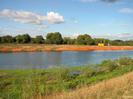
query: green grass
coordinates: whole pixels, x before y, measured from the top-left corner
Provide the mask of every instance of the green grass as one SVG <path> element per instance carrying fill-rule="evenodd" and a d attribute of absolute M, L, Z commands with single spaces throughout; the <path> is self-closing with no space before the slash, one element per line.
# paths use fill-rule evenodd
<path fill-rule="evenodd" d="M 122 59 L 112 60 L 108 60 L 104 61 L 100 64 L 95 65 L 91 66 L 87 66 L 71 67 L 58 67 L 45 69 L 39 70 L 34 70 L 36 69 L 30 70 L 0 70 L 0 99 L 36 99 L 39 97 L 52 94 L 57 93 L 64 91 L 67 91 L 82 87 L 82 86 L 91 85 L 103 80 L 122 75 L 129 72 L 133 71 L 133 59 L 127 58 L 120 58 Z"/>

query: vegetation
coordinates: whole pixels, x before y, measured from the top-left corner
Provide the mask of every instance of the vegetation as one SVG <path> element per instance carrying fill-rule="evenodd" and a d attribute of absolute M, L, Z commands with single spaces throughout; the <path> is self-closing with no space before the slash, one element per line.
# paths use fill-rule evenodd
<path fill-rule="evenodd" d="M 76 38 L 65 37 L 63 38 L 61 34 L 62 33 L 56 32 L 52 33 L 48 33 L 46 36 L 46 39 L 44 39 L 44 37 L 40 35 L 39 35 L 34 38 L 32 37 L 28 34 L 16 35 L 18 36 L 13 37 L 9 35 L 3 36 L 0 37 L 0 43 L 9 43 L 24 44 L 30 43 L 45 44 L 71 44 L 86 45 L 97 45 L 99 43 L 104 43 L 106 45 L 110 45 L 123 46 L 127 45 L 125 46 L 133 46 L 133 40 L 129 40 L 125 41 L 121 40 L 112 40 L 101 38 L 92 38 L 90 35 L 86 34 L 80 35 Z"/>
<path fill-rule="evenodd" d="M 80 45 L 92 45 L 93 41 L 90 35 L 86 34 L 82 35 L 79 35 L 76 40 L 76 43 Z"/>
<path fill-rule="evenodd" d="M 32 38 L 31 42 L 32 40 L 32 43 L 42 44 L 46 42 L 45 41 L 43 37 L 44 36 L 38 35 L 40 36 L 36 36 L 35 38 Z"/>
<path fill-rule="evenodd" d="M 49 44 L 62 44 L 63 43 L 63 39 L 61 34 L 58 32 L 54 32 L 56 33 L 48 33 L 46 37 L 46 42 Z"/>
<path fill-rule="evenodd" d="M 122 58 L 114 60 L 108 60 L 104 61 L 100 64 L 93 65 L 76 67 L 58 67 L 45 69 L 39 70 L 34 70 L 36 69 L 30 70 L 0 70 L 0 98 L 5 99 L 39 99 L 43 97 L 46 97 L 52 94 L 55 94 L 61 92 L 68 91 L 83 87 L 84 86 L 89 86 L 103 80 L 105 80 L 113 77 L 122 75 L 128 72 L 129 72 L 133 71 L 133 59 L 125 57 L 126 58 Z"/>
<path fill-rule="evenodd" d="M 22 34 L 24 35 L 19 35 L 15 37 L 16 44 L 17 43 L 30 43 L 31 41 L 31 37 L 27 34 Z"/>
<path fill-rule="evenodd" d="M 133 99 L 133 72 L 132 72 L 125 74 L 121 76 L 117 77 L 107 80 L 101 82 L 93 85 L 89 87 L 83 87 L 79 89 L 67 92 L 63 92 L 59 94 L 56 94 L 44 97 L 41 99 Z"/>
<path fill-rule="evenodd" d="M 64 37 L 63 42 L 63 44 L 67 44 L 72 45 L 70 44 L 75 44 L 76 39 L 73 39 L 69 37 Z"/>

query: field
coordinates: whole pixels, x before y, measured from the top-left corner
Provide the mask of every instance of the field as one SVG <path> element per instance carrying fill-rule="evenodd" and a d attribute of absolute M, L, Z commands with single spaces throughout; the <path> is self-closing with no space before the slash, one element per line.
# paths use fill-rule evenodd
<path fill-rule="evenodd" d="M 113 60 L 106 60 L 101 63 L 102 64 L 97 64 L 89 66 L 90 65 L 75 67 L 59 67 L 44 69 L 38 70 L 32 69 L 34 70 L 0 70 L 0 99 L 76 99 L 74 98 L 81 99 L 114 99 L 118 99 L 114 97 L 122 97 L 126 96 L 126 92 L 130 91 L 132 87 L 131 84 L 133 83 L 132 80 L 132 75 L 133 73 L 128 72 L 133 72 L 133 59 L 124 57 L 126 58 L 124 58 Z M 127 76 L 119 77 L 120 76 L 125 74 L 129 73 Z M 112 78 L 114 78 L 114 79 L 110 80 L 108 80 Z M 118 77 L 116 79 L 113 77 Z"/>
<path fill-rule="evenodd" d="M 0 44 L 0 52 L 29 52 L 44 51 L 88 51 L 103 50 L 133 50 L 133 46 L 102 46 L 104 47 L 95 46 L 79 45 L 53 45 L 37 44 Z"/>

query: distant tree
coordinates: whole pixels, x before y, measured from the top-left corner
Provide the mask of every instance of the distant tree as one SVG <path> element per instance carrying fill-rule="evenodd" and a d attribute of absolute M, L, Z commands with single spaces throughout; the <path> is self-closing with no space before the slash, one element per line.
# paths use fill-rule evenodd
<path fill-rule="evenodd" d="M 63 39 L 61 34 L 58 32 L 54 32 L 56 33 L 48 33 L 46 37 L 46 42 L 49 44 L 62 44 L 63 43 Z"/>
<path fill-rule="evenodd" d="M 24 34 L 22 35 L 23 41 L 23 43 L 30 43 L 31 39 L 31 38 L 28 34 Z"/>
<path fill-rule="evenodd" d="M 8 35 L 1 37 L 1 43 L 13 43 L 14 42 L 14 38 L 12 36 Z"/>
<path fill-rule="evenodd" d="M 16 43 L 22 43 L 23 39 L 21 35 L 18 35 L 15 37 Z"/>
<path fill-rule="evenodd" d="M 64 37 L 63 40 L 63 44 L 75 44 L 75 39 L 71 39 L 70 37 Z"/>
<path fill-rule="evenodd" d="M 38 36 L 37 35 L 35 39 L 34 37 L 34 43 L 36 43 L 40 44 L 44 43 L 44 40 L 43 36 L 39 35 Z"/>
<path fill-rule="evenodd" d="M 93 42 L 93 40 L 90 35 L 86 34 L 82 35 L 79 35 L 77 38 L 76 43 L 82 45 L 91 45 Z"/>
<path fill-rule="evenodd" d="M 99 38 L 95 38 L 93 39 L 94 41 L 94 45 L 98 45 L 98 43 L 104 43 L 106 45 L 110 44 L 110 40 L 109 39 Z"/>
<path fill-rule="evenodd" d="M 112 40 L 111 43 L 111 45 L 115 45 L 120 46 L 125 45 L 125 42 L 122 40 Z"/>
<path fill-rule="evenodd" d="M 99 43 L 104 43 L 106 45 L 111 44 L 109 45 L 122 46 L 133 46 L 133 40 L 129 40 L 125 41 L 121 40 L 111 40 L 103 38 L 96 38 L 92 39 L 90 35 L 86 34 L 80 35 L 75 39 L 73 39 L 70 37 L 66 37 L 62 38 L 62 36 L 59 32 L 55 32 L 53 33 L 49 33 L 46 35 L 46 39 L 43 38 L 43 36 L 39 35 L 34 38 L 31 38 L 29 34 L 26 34 L 18 35 L 15 37 L 9 35 L 3 36 L 0 37 L 0 43 L 23 43 L 21 44 L 26 43 L 36 43 L 40 44 L 44 43 L 49 44 L 72 44 L 87 45 L 97 45 Z"/>
<path fill-rule="evenodd" d="M 2 43 L 1 40 L 2 37 L 0 37 L 0 43 Z"/>
<path fill-rule="evenodd" d="M 19 35 L 15 37 L 16 41 L 16 43 L 30 43 L 31 41 L 31 37 L 27 34 L 22 34 L 24 35 Z"/>
<path fill-rule="evenodd" d="M 133 40 L 127 40 L 129 41 L 125 41 L 125 45 L 132 46 L 133 46 Z"/>

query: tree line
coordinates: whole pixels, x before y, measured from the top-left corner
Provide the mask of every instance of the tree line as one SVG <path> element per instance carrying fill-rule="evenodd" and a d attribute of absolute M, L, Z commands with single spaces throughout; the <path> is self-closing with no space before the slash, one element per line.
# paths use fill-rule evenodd
<path fill-rule="evenodd" d="M 133 44 L 133 40 L 129 40 L 125 41 L 121 40 L 111 40 L 103 38 L 93 38 L 89 35 L 88 34 L 78 35 L 77 38 L 63 37 L 62 37 L 61 33 L 57 32 L 53 32 L 55 33 L 49 33 L 45 36 L 47 37 L 45 39 L 42 35 L 38 35 L 35 37 L 34 38 L 29 35 L 30 34 L 25 34 L 14 36 L 14 37 L 10 35 L 2 36 L 0 36 L 0 42 L 1 44 L 5 43 L 9 43 L 24 44 L 30 43 L 33 44 L 31 43 L 36 44 L 70 44 L 85 45 L 97 45 L 99 43 L 104 43 L 106 45 L 115 45 L 119 46 L 126 45 L 132 46 Z"/>

